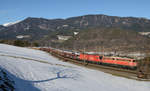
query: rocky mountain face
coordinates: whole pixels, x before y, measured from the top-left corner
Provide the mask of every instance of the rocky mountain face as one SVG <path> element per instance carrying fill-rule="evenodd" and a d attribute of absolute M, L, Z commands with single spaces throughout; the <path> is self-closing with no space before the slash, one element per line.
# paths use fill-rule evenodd
<path fill-rule="evenodd" d="M 143 36 L 136 32 L 137 31 L 128 30 L 113 28 L 95 28 L 91 29 L 87 29 L 81 32 L 77 35 L 71 39 L 70 39 L 59 45 L 59 48 L 72 50 L 85 51 L 92 51 L 97 52 L 97 51 L 101 52 L 105 51 L 106 52 L 140 52 L 144 52 L 142 53 L 148 52 L 149 54 L 150 46 L 150 38 Z"/>
<path fill-rule="evenodd" d="M 124 29 L 128 29 L 136 31 L 150 31 L 150 20 L 142 18 L 126 17 L 121 17 L 102 15 L 84 15 L 86 16 L 73 17 L 65 19 L 50 19 L 38 18 L 34 18 L 30 17 L 13 25 L 7 27 L 1 26 L 0 27 L 0 39 L 14 39 L 21 38 L 27 40 L 39 40 L 48 36 L 51 36 L 51 32 L 52 33 L 60 31 L 68 31 L 72 30 L 74 31 L 78 31 L 89 28 L 93 28 L 97 27 L 104 28 L 110 28 L 112 27 Z"/>
<path fill-rule="evenodd" d="M 5 26 L 0 25 L 0 29 L 4 27 Z"/>
<path fill-rule="evenodd" d="M 0 31 L 4 29 L 5 27 L 1 25 L 0 26 Z"/>

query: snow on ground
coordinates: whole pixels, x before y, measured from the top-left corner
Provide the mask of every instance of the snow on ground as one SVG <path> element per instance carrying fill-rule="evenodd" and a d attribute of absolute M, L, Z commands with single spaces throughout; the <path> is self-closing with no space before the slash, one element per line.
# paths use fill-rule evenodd
<path fill-rule="evenodd" d="M 47 53 L 37 50 L 30 49 L 12 46 L 8 45 L 0 44 L 0 68 L 6 71 L 9 75 L 15 81 L 15 85 L 16 91 L 150 91 L 150 82 L 138 81 L 133 80 L 120 77 L 113 76 L 109 74 L 94 70 L 82 67 L 77 66 L 69 63 L 63 62 L 51 56 Z M 37 62 L 36 60 L 41 60 Z M 31 59 L 36 59 L 34 60 Z"/>

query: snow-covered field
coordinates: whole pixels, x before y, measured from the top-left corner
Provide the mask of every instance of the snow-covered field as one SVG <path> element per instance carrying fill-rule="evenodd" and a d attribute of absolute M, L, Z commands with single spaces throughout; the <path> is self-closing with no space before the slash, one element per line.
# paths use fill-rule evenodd
<path fill-rule="evenodd" d="M 69 63 L 63 62 L 53 57 L 47 53 L 37 50 L 30 49 L 17 47 L 8 45 L 0 44 L 0 68 L 6 71 L 9 75 L 15 81 L 15 85 L 16 91 L 150 91 L 150 82 L 138 81 L 133 80 L 120 77 L 113 76 L 109 74 L 94 70 L 82 67 L 77 66 Z"/>

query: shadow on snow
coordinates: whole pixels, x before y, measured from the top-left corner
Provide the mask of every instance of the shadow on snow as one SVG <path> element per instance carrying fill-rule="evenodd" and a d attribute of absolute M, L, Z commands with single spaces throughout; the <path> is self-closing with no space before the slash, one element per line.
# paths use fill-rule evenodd
<path fill-rule="evenodd" d="M 61 72 L 62 74 L 64 70 L 61 70 L 55 73 L 56 75 L 56 77 L 44 80 L 34 81 L 25 80 L 17 77 L 17 76 L 14 75 L 9 72 L 5 69 L 1 69 L 4 71 L 9 75 L 7 76 L 10 76 L 11 77 L 14 82 L 15 80 L 15 85 L 16 91 L 41 91 L 41 90 L 35 87 L 34 84 L 34 83 L 38 83 L 50 81 L 61 79 L 71 79 L 75 80 L 75 77 L 70 75 L 71 76 L 67 75 L 61 75 Z"/>

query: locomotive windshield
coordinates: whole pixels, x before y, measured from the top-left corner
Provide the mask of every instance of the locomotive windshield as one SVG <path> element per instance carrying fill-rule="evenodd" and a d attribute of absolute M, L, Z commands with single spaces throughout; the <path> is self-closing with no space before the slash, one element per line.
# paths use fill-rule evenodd
<path fill-rule="evenodd" d="M 133 60 L 133 62 L 136 62 L 136 60 Z"/>
<path fill-rule="evenodd" d="M 103 58 L 103 56 L 99 56 L 99 59 L 102 60 Z"/>

